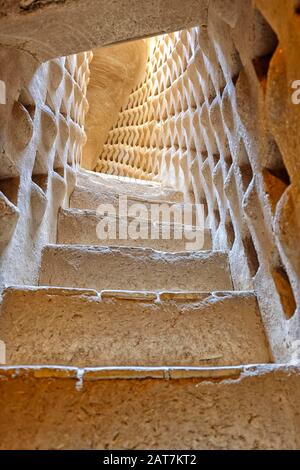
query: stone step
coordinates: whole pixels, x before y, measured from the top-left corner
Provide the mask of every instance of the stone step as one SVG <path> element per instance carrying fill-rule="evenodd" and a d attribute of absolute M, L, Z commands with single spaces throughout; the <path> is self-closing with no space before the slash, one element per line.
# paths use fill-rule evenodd
<path fill-rule="evenodd" d="M 157 291 L 161 290 L 176 291 L 197 291 L 232 290 L 232 285 L 227 252 L 203 252 L 169 253 L 160 252 L 149 249 L 118 247 L 93 247 L 70 245 L 49 245 L 43 249 L 39 285 L 84 288 L 89 288 L 97 290 L 144 290 Z"/>
<path fill-rule="evenodd" d="M 10 287 L 3 290 L 0 320 L 1 340 L 5 342 L 7 351 L 7 364 L 50 364 L 84 366 L 171 366 L 175 365 L 182 366 L 207 365 L 211 366 L 265 363 L 270 361 L 270 355 L 256 299 L 253 293 L 230 292 L 212 293 L 169 293 L 110 291 L 102 291 L 100 294 L 93 290 L 68 289 L 64 288 Z"/>
<path fill-rule="evenodd" d="M 300 445 L 300 379 L 299 368 L 289 366 L 261 365 L 256 367 L 216 368 L 134 368 L 81 369 L 62 367 L 14 367 L 10 368 L 0 367 L 0 450 L 35 449 L 108 449 L 112 450 L 145 449 L 211 450 L 248 449 L 299 449 Z"/>
<path fill-rule="evenodd" d="M 169 251 L 173 252 L 184 251 L 198 251 L 202 250 L 206 251 L 211 249 L 211 233 L 210 229 L 199 230 L 194 227 L 190 227 L 173 224 L 151 224 L 151 222 L 146 220 L 142 221 L 139 228 L 135 229 L 137 223 L 135 219 L 130 217 L 109 217 L 110 226 L 116 229 L 115 233 L 111 233 L 109 237 L 105 238 L 103 236 L 99 239 L 99 230 L 100 222 L 103 226 L 108 217 L 97 215 L 96 211 L 73 209 L 61 209 L 58 218 L 57 244 L 73 244 L 90 245 L 113 246 L 146 247 L 161 251 Z M 174 229 L 176 228 L 181 239 L 174 239 Z M 137 231 L 143 234 L 142 238 L 134 239 Z M 153 239 L 150 234 L 154 231 L 157 235 L 157 239 Z M 170 239 L 162 239 L 162 235 Z M 131 232 L 128 235 L 128 226 Z M 125 235 L 123 238 L 122 231 Z"/>
<path fill-rule="evenodd" d="M 147 211 L 148 215 L 152 213 L 156 214 L 158 210 L 160 219 L 165 211 L 170 222 L 187 223 L 193 225 L 197 225 L 197 212 L 200 214 L 201 207 L 194 204 L 186 204 L 164 200 L 153 197 L 140 197 L 133 195 L 129 196 L 120 194 L 108 189 L 98 189 L 92 188 L 88 189 L 77 185 L 72 194 L 70 200 L 70 208 L 96 211 L 102 205 L 111 205 L 115 210 L 116 215 L 121 216 L 126 216 L 135 213 L 141 209 Z M 203 207 L 203 215 L 207 213 L 206 207 Z M 169 218 L 169 213 L 170 211 L 171 217 Z"/>
<path fill-rule="evenodd" d="M 120 177 L 98 173 L 81 170 L 81 171 L 77 173 L 77 184 L 88 189 L 102 192 L 108 190 L 121 194 L 125 194 L 129 196 L 133 196 L 147 198 L 171 201 L 172 202 L 183 202 L 183 193 L 170 188 L 162 187 L 159 183 L 151 182 L 141 181 L 124 177 Z"/>
<path fill-rule="evenodd" d="M 108 184 L 111 184 L 115 182 L 118 184 L 119 183 L 124 186 L 125 185 L 136 185 L 145 187 L 162 188 L 161 182 L 154 180 L 136 178 L 123 175 L 117 175 L 101 172 L 89 170 L 83 168 L 79 168 L 77 175 L 82 176 L 93 178 L 97 181 L 103 181 Z M 170 190 L 174 188 L 168 187 Z"/>

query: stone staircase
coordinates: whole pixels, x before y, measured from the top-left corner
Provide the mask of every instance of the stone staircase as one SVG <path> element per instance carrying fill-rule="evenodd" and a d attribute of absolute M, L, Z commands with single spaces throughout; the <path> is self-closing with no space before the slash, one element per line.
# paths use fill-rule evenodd
<path fill-rule="evenodd" d="M 77 186 L 71 197 L 70 209 L 61 210 L 58 219 L 57 245 L 45 246 L 42 256 L 39 287 L 8 287 L 4 289 L 0 319 L 1 338 L 7 346 L 7 366 L 0 368 L 0 448 L 65 449 L 69 448 L 140 449 L 161 449 L 298 448 L 300 443 L 300 418 L 297 410 L 300 402 L 299 371 L 296 367 L 273 364 L 254 292 L 233 292 L 227 253 L 211 250 L 210 229 L 205 230 L 204 251 L 185 252 L 185 240 L 128 240 L 120 239 L 101 241 L 96 236 L 96 226 L 100 217 L 95 210 L 100 203 L 117 204 L 119 195 L 128 195 L 129 207 L 133 202 L 183 204 L 183 195 L 171 189 L 162 189 L 159 184 L 112 177 L 82 171 L 78 176 Z M 124 221 L 126 214 L 118 216 Z"/>
<path fill-rule="evenodd" d="M 157 238 L 151 238 L 136 240 L 129 238 L 120 239 L 119 232 L 127 227 L 132 219 L 127 210 L 135 204 L 140 204 L 150 213 L 151 205 L 164 204 L 166 208 L 173 207 L 179 210 L 184 207 L 182 193 L 170 189 L 162 190 L 158 184 L 150 183 L 141 184 L 140 182 L 131 183 L 125 178 L 123 190 L 118 178 L 112 176 L 109 182 L 105 176 L 93 176 L 91 180 L 84 172 L 78 179 L 78 184 L 74 191 L 70 201 L 70 208 L 59 212 L 57 243 L 62 244 L 70 244 L 119 246 L 144 247 L 173 252 L 185 250 L 186 242 L 192 235 L 195 229 L 193 225 L 185 229 L 186 236 L 180 239 L 172 237 L 163 238 L 163 231 L 170 226 L 172 234 L 177 221 L 171 216 L 168 224 L 159 222 L 156 229 L 158 233 Z M 116 208 L 118 214 L 110 217 L 113 221 L 117 218 L 117 237 L 105 240 L 99 240 L 96 229 L 97 225 L 103 218 L 102 214 L 97 213 L 97 209 L 100 204 L 108 204 Z M 205 229 L 203 250 L 207 250 L 211 248 L 210 230 Z M 149 234 L 153 229 L 154 225 L 149 218 L 146 218 L 140 223 Z M 196 207 L 190 204 L 188 210 L 192 224 L 196 222 Z M 119 204 L 119 196 L 126 196 L 125 214 Z M 115 181 L 116 185 L 114 190 Z"/>

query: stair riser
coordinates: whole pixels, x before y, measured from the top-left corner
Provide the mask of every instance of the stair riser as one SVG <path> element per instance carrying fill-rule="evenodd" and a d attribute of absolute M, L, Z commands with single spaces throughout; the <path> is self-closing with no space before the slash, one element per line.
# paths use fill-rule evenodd
<path fill-rule="evenodd" d="M 43 252 L 40 279 L 40 285 L 86 288 L 98 290 L 150 290 L 159 291 L 163 290 L 176 291 L 184 290 L 208 292 L 218 290 L 231 290 L 232 286 L 227 253 L 192 253 L 170 254 L 157 252 L 150 250 L 142 250 L 130 248 L 94 248 L 59 246 L 54 245 L 45 248 Z"/>
<path fill-rule="evenodd" d="M 296 449 L 300 448 L 300 423 L 298 418 L 300 403 L 300 372 L 286 370 L 246 376 L 241 379 L 217 382 L 196 379 L 176 380 L 145 379 L 85 381 L 80 389 L 75 379 L 49 378 L 41 373 L 39 378 L 15 374 L 15 378 L 0 379 L 0 402 L 6 405 L 1 408 L 0 433 L 0 449 L 125 449 L 197 449 Z"/>
<path fill-rule="evenodd" d="M 146 210 L 150 215 L 151 211 L 158 211 L 162 208 L 167 208 L 167 211 L 170 211 L 170 222 L 172 223 L 176 222 L 176 217 L 183 222 L 185 217 L 189 224 L 196 225 L 197 221 L 197 206 L 190 204 L 181 204 L 168 201 L 153 200 L 147 200 L 144 198 L 129 197 L 108 191 L 101 192 L 85 189 L 87 188 L 76 187 L 70 199 L 70 207 L 77 209 L 84 209 L 96 211 L 101 206 L 106 205 L 110 205 L 116 209 L 116 214 L 119 216 L 127 216 L 135 210 L 140 210 L 139 206 Z"/>
<path fill-rule="evenodd" d="M 6 343 L 8 364 L 61 364 L 81 366 L 128 366 L 145 365 L 149 366 L 174 365 L 235 365 L 249 363 L 267 363 L 270 359 L 262 324 L 255 297 L 251 294 L 229 294 L 225 297 L 207 296 L 197 302 L 173 301 L 127 300 L 112 298 L 99 299 L 94 292 L 53 289 L 33 289 L 29 290 L 13 289 L 5 289 L 0 318 L 1 339 Z"/>
<path fill-rule="evenodd" d="M 170 252 L 175 252 L 188 250 L 192 251 L 211 250 L 211 236 L 209 229 L 201 230 L 179 226 L 178 230 L 180 239 L 174 239 L 174 226 L 169 226 L 161 224 L 157 226 L 158 228 L 146 221 L 142 222 L 139 227 L 134 219 L 119 217 L 121 218 L 109 218 L 112 229 L 111 235 L 105 239 L 101 234 L 101 227 L 105 227 L 107 218 L 104 219 L 92 212 L 86 211 L 73 210 L 61 210 L 59 214 L 58 223 L 58 232 L 57 243 L 62 244 L 71 244 L 113 246 L 142 247 L 148 247 L 156 250 Z M 138 231 L 142 233 L 141 238 L 134 239 L 135 235 Z M 153 238 L 153 232 L 156 234 L 158 239 Z M 163 236 L 169 239 L 162 239 Z"/>

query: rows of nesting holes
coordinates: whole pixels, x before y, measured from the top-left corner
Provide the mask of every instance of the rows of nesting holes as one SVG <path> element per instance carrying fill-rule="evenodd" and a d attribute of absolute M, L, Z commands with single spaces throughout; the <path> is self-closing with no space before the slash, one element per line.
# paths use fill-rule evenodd
<path fill-rule="evenodd" d="M 253 243 L 251 236 L 244 240 L 245 250 L 247 257 L 250 271 L 253 276 L 256 274 L 258 267 L 257 255 Z M 253 176 L 251 166 L 248 157 L 241 161 L 240 171 L 243 181 L 244 190 L 246 190 Z M 227 244 L 230 251 L 234 244 L 236 236 L 230 213 L 226 213 L 225 228 L 227 239 Z M 232 157 L 229 148 L 223 148 L 223 158 L 226 169 L 226 173 L 227 175 L 233 163 Z M 221 221 L 219 208 L 218 207 L 213 210 L 213 215 L 215 230 L 219 228 Z M 214 168 L 218 165 L 221 155 L 219 154 L 212 154 L 211 160 Z M 234 84 L 236 83 L 239 75 L 237 71 L 232 78 Z M 228 144 L 227 138 L 225 143 Z M 219 147 L 216 143 L 217 149 Z M 209 97 L 213 99 L 213 96 Z M 211 99 L 208 100 L 210 103 Z M 237 54 L 239 58 L 238 52 Z"/>
<path fill-rule="evenodd" d="M 283 162 L 282 156 L 274 139 L 270 138 L 269 149 L 269 165 L 263 169 L 263 173 L 265 188 L 271 207 L 273 213 L 276 213 L 276 207 L 282 195 L 285 191 L 290 183 L 289 177 Z M 272 276 L 282 304 L 283 309 L 287 318 L 291 318 L 296 310 L 296 303 L 291 284 L 287 273 L 283 266 L 282 262 L 279 262 L 277 266 L 272 271 Z M 249 159 L 244 144 L 241 142 L 238 160 L 238 164 L 240 171 L 244 193 L 246 191 L 253 177 L 253 173 Z M 254 277 L 259 269 L 259 261 L 250 232 L 243 240 L 243 244 L 251 276 Z"/>
<path fill-rule="evenodd" d="M 263 170 L 263 175 L 264 187 L 273 215 L 276 215 L 277 206 L 283 195 L 291 183 L 290 178 L 284 163 L 283 158 L 277 143 L 271 134 L 269 138 L 268 152 L 266 158 L 266 165 Z M 276 267 L 272 271 L 272 276 L 278 293 L 280 298 L 283 309 L 287 318 L 291 318 L 294 314 L 296 309 L 296 303 L 293 291 L 289 277 L 279 256 L 279 261 Z"/>
<path fill-rule="evenodd" d="M 271 135 L 269 139 L 268 154 L 266 157 L 266 164 L 262 171 L 265 191 L 273 214 L 275 214 L 279 202 L 282 196 L 290 184 L 290 179 L 284 163 L 282 155 L 278 146 L 274 138 Z M 289 319 L 294 315 L 297 307 L 291 283 L 285 268 L 279 255 L 278 256 L 279 262 L 272 270 L 272 277 L 278 293 L 285 316 Z M 266 90 L 267 78 L 269 67 L 274 53 L 278 45 L 278 39 L 275 33 L 269 24 L 270 29 L 273 33 L 273 46 L 269 53 L 261 57 L 257 57 L 253 61 L 254 68 L 259 81 L 264 91 Z M 244 173 L 243 184 L 248 187 L 252 170 L 247 176 L 247 171 L 241 172 Z M 295 13 L 300 15 L 300 0 L 295 0 Z M 259 262 L 255 260 L 254 265 L 256 272 L 259 266 Z M 251 252 L 255 252 L 254 245 L 249 247 Z M 247 164 L 248 171 L 250 171 L 250 166 Z M 248 239 L 246 244 L 245 248 L 247 248 Z"/>
<path fill-rule="evenodd" d="M 43 202 L 45 211 L 46 205 L 46 195 L 48 190 L 49 182 L 49 151 L 42 152 L 37 149 L 31 177 L 32 182 L 41 190 L 45 197 Z M 27 89 L 22 89 L 20 93 L 18 101 L 25 108 L 29 114 L 32 120 L 34 120 L 35 114 L 36 109 L 34 101 L 30 93 Z M 57 156 L 56 156 L 53 163 L 53 175 L 64 185 L 64 168 L 57 167 L 56 163 L 58 160 Z M 41 219 L 38 221 L 41 222 Z"/>
<path fill-rule="evenodd" d="M 290 184 L 290 179 L 288 173 L 284 164 L 282 156 L 276 141 L 271 135 L 269 141 L 268 153 L 266 157 L 266 164 L 262 171 L 265 191 L 273 214 L 276 213 L 277 206 L 283 194 Z M 296 303 L 291 283 L 289 277 L 279 256 L 279 260 L 277 265 L 272 270 L 272 277 L 278 293 L 285 316 L 289 319 L 293 316 L 296 310 Z M 273 30 L 274 41 L 272 50 L 266 55 L 254 59 L 253 63 L 256 74 L 264 90 L 266 89 L 267 77 L 271 60 L 278 45 L 278 40 Z M 249 237 L 244 244 L 245 251 L 249 253 L 247 257 L 253 264 L 253 273 L 255 274 L 260 266 L 254 246 L 253 241 L 249 244 Z M 242 175 L 244 188 L 249 185 L 253 175 L 252 168 L 250 171 L 250 162 L 245 165 L 245 159 L 244 161 Z M 295 0 L 295 12 L 300 15 L 300 0 Z"/>
<path fill-rule="evenodd" d="M 289 176 L 285 167 L 281 153 L 275 140 L 270 136 L 269 142 L 268 161 L 268 166 L 263 169 L 263 174 L 265 189 L 273 214 L 276 212 L 277 205 L 283 194 L 286 190 L 290 183 Z M 291 318 L 295 312 L 296 308 L 296 303 L 291 284 L 287 273 L 281 260 L 276 267 L 272 270 L 272 276 L 281 301 L 282 307 L 287 318 Z M 249 158 L 243 142 L 241 142 L 238 158 L 238 164 L 242 180 L 243 190 L 245 193 L 253 177 L 253 173 Z M 243 244 L 251 276 L 254 277 L 259 269 L 259 262 L 256 250 L 250 232 L 243 240 Z"/>
<path fill-rule="evenodd" d="M 249 157 L 243 140 L 241 139 L 239 146 L 237 158 L 236 162 L 238 171 L 240 177 L 242 188 L 244 194 L 246 193 L 253 178 L 253 172 Z M 257 252 L 251 235 L 249 229 L 244 235 L 242 241 L 243 246 L 245 254 L 250 275 L 253 279 L 255 277 L 258 271 L 259 267 L 259 261 Z M 228 226 L 230 231 L 234 231 L 233 227 L 231 227 L 232 224 Z"/>
<path fill-rule="evenodd" d="M 32 181 L 45 193 L 47 192 L 48 182 L 48 172 L 47 163 L 42 163 L 43 159 L 37 150 L 33 170 L 32 177 Z M 29 91 L 25 88 L 21 90 L 18 101 L 21 103 L 30 115 L 32 120 L 34 120 L 35 112 L 36 110 L 35 103 Z"/>
<path fill-rule="evenodd" d="M 183 83 L 177 84 L 179 88 L 179 84 L 180 85 L 183 96 L 183 103 L 181 102 L 174 106 L 174 110 L 173 114 L 169 108 L 168 111 L 168 116 L 170 117 L 174 114 L 179 113 L 183 110 L 188 109 L 188 101 L 189 101 L 185 93 L 185 89 Z M 205 88 L 208 88 L 208 92 L 212 91 L 212 93 L 213 94 L 209 93 L 208 99 L 209 103 L 216 95 L 216 91 L 215 90 L 209 74 L 207 74 L 207 78 L 210 82 L 210 85 L 206 84 Z M 130 118 L 128 115 L 128 110 L 123 110 L 124 115 L 126 112 L 126 117 L 121 115 L 119 118 L 118 127 L 123 126 L 123 127 L 129 124 Z M 134 98 L 132 95 L 130 100 L 129 98 L 129 102 L 127 105 L 127 109 L 129 106 L 129 108 L 135 103 L 132 103 L 132 102 Z M 232 161 L 227 161 L 225 166 L 229 169 L 232 163 Z M 109 142 L 110 142 L 118 137 L 114 136 L 114 138 L 111 134 Z M 138 102 L 135 104 L 141 104 L 144 98 L 144 96 L 141 96 L 141 102 L 136 101 Z M 137 93 L 143 95 L 142 91 L 137 89 Z M 173 106 L 173 100 L 169 101 L 169 105 Z M 193 97 L 193 92 L 194 91 L 190 90 L 190 93 Z M 135 92 L 135 98 L 136 100 L 138 96 Z M 201 54 L 201 51 L 198 50 L 198 54 Z M 215 147 L 216 146 L 216 142 L 214 142 Z M 225 84 L 225 80 L 223 76 L 224 82 Z M 180 107 L 177 110 L 176 107 Z M 195 144 L 191 144 L 194 146 L 195 148 Z M 129 109 L 129 113 L 130 115 L 130 111 Z M 200 83 L 199 86 L 201 86 Z M 203 56 L 202 59 L 203 61 Z M 226 153 L 228 152 L 223 152 Z"/>

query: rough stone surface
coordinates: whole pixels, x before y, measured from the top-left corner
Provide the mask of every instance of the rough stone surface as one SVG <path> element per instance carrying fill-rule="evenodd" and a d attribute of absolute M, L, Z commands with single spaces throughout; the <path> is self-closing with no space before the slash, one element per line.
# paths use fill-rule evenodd
<path fill-rule="evenodd" d="M 137 231 L 141 233 L 141 237 L 137 239 L 133 239 L 128 231 L 131 224 L 136 228 L 136 220 L 134 217 L 116 216 L 105 216 L 97 215 L 96 211 L 73 209 L 61 209 L 58 218 L 58 228 L 57 243 L 62 244 L 99 245 L 104 246 L 119 246 L 148 247 L 162 251 L 185 251 L 187 248 L 187 243 L 194 243 L 197 235 L 204 242 L 197 245 L 198 250 L 209 250 L 211 247 L 211 238 L 209 229 L 201 230 L 182 226 L 181 233 L 185 230 L 186 235 L 178 239 L 174 239 L 175 224 L 158 224 L 158 239 L 154 239 L 150 237 L 151 231 L 154 227 L 151 221 L 145 219 L 140 221 Z M 116 236 L 112 235 L 100 239 L 97 234 L 97 228 L 100 222 L 111 227 L 116 227 Z M 125 227 L 123 230 L 127 238 L 119 238 L 119 227 Z M 195 250 L 196 248 L 191 245 L 191 250 Z M 148 235 L 146 239 L 144 234 Z"/>
<path fill-rule="evenodd" d="M 77 377 L 78 371 L 69 369 L 1 370 L 0 391 L 1 418 L 0 425 L 0 449 L 124 449 L 176 449 L 180 450 L 199 449 L 215 450 L 224 449 L 295 449 L 299 449 L 300 423 L 299 415 L 300 397 L 300 375 L 298 368 L 272 367 L 247 369 L 231 379 L 229 370 L 227 380 L 216 380 L 207 370 L 204 376 L 189 374 L 191 378 L 167 380 L 147 377 L 155 374 L 159 378 L 159 372 L 143 373 L 145 380 L 135 378 L 138 372 L 122 373 L 125 378 L 119 379 L 120 371 L 82 372 L 82 384 Z"/>
<path fill-rule="evenodd" d="M 44 285 L 83 288 L 89 288 L 97 290 L 152 290 L 157 291 L 162 290 L 175 291 L 184 290 L 209 292 L 213 290 L 231 290 L 232 286 L 227 253 L 217 252 L 165 253 L 148 249 L 112 247 L 94 247 L 59 245 L 44 247 L 42 259 L 39 284 Z"/>
<path fill-rule="evenodd" d="M 102 299 L 97 295 L 96 291 L 48 288 L 6 288 L 3 293 L 0 320 L 1 339 L 6 343 L 8 364 L 49 364 L 85 366 L 108 366 L 215 365 L 231 365 L 265 363 L 270 361 L 268 348 L 255 296 L 250 293 L 238 293 L 194 294 L 191 300 L 183 294 L 175 294 L 168 300 L 159 300 L 156 295 L 149 293 L 136 293 L 124 292 L 122 297 L 119 292 L 105 292 Z"/>
<path fill-rule="evenodd" d="M 183 193 L 167 187 L 162 187 L 160 183 L 151 180 L 147 181 L 132 178 L 110 175 L 103 173 L 92 172 L 81 169 L 78 173 L 77 180 L 78 185 L 87 189 L 92 190 L 96 193 L 113 192 L 119 194 L 126 195 L 129 197 L 150 198 L 152 200 L 162 200 L 179 203 L 183 202 Z"/>
<path fill-rule="evenodd" d="M 41 62 L 57 57 L 94 49 L 101 46 L 133 39 L 174 31 L 206 21 L 208 0 L 151 0 L 123 0 L 115 2 L 107 2 L 107 0 L 64 0 L 60 1 L 54 0 L 23 2 L 19 0 L 9 0 L 1 3 L 0 33 L 0 43 L 26 51 Z"/>
<path fill-rule="evenodd" d="M 125 201 L 124 194 L 104 188 L 98 188 L 93 187 L 88 189 L 77 185 L 72 194 L 70 200 L 70 207 L 80 209 L 96 210 L 100 204 L 110 204 L 119 210 L 119 202 L 122 196 Z M 185 210 L 192 217 L 191 221 L 194 225 L 196 222 L 196 206 L 192 204 L 181 204 L 170 201 L 158 199 L 154 197 L 153 200 L 150 195 L 149 198 L 141 197 L 134 195 L 130 195 L 126 197 L 126 208 L 123 214 L 119 212 L 119 215 L 125 215 L 127 209 L 136 204 L 141 204 L 147 208 L 150 212 L 151 207 L 164 204 L 171 209 L 183 212 Z"/>

